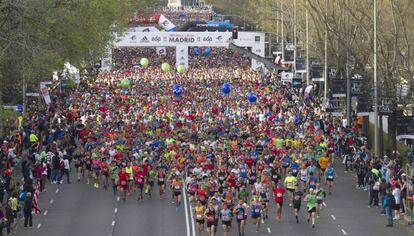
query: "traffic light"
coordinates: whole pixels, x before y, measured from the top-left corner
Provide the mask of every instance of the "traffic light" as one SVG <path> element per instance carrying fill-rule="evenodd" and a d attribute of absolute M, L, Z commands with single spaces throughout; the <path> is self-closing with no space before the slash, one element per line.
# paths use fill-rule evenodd
<path fill-rule="evenodd" d="M 238 39 L 238 27 L 233 27 L 232 32 L 232 38 L 234 39 Z"/>

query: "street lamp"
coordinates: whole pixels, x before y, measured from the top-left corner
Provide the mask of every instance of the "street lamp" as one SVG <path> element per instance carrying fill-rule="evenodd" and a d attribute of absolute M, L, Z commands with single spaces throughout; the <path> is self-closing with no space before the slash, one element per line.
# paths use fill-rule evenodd
<path fill-rule="evenodd" d="M 376 156 L 379 154 L 379 148 L 378 119 L 378 91 L 377 70 L 377 0 L 374 0 L 374 59 L 373 63 L 374 69 L 374 152 Z"/>

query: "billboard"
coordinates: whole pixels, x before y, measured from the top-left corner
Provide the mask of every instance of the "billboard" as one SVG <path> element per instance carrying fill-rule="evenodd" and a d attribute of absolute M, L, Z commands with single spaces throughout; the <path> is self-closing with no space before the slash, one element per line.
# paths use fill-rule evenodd
<path fill-rule="evenodd" d="M 404 116 L 400 117 L 396 117 L 397 137 L 397 139 L 414 139 L 414 116 Z"/>

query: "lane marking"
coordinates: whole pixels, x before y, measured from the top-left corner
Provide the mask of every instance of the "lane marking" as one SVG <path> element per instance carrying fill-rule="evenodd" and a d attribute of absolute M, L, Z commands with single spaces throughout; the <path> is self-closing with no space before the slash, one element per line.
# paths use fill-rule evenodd
<path fill-rule="evenodd" d="M 43 215 L 46 216 L 48 214 L 48 210 L 45 210 Z"/>
<path fill-rule="evenodd" d="M 270 235 L 271 233 L 271 231 L 269 227 L 267 227 L 267 230 Z"/>
<path fill-rule="evenodd" d="M 118 209 L 119 208 L 115 208 L 114 211 L 115 215 L 117 213 Z"/>
<path fill-rule="evenodd" d="M 343 229 L 341 229 L 342 233 L 345 235 L 347 235 L 346 231 Z"/>
<path fill-rule="evenodd" d="M 322 203 L 324 207 L 327 207 L 326 203 L 324 202 Z"/>
<path fill-rule="evenodd" d="M 59 188 L 57 188 L 55 192 L 57 194 L 59 192 Z"/>
<path fill-rule="evenodd" d="M 55 199 L 51 199 L 49 203 L 52 204 L 53 204 L 54 200 Z"/>
<path fill-rule="evenodd" d="M 41 225 L 40 222 L 37 226 L 37 229 L 40 229 Z"/>
<path fill-rule="evenodd" d="M 182 188 L 184 199 L 184 206 L 185 214 L 186 228 L 187 236 L 191 236 L 190 227 L 189 219 L 188 208 L 186 198 L 187 200 L 186 191 L 185 184 L 183 184 L 183 188 Z"/>
<path fill-rule="evenodd" d="M 336 217 L 333 215 L 330 216 L 334 219 L 332 220 L 336 220 Z"/>
<path fill-rule="evenodd" d="M 193 215 L 193 209 L 191 205 L 192 204 L 189 204 L 190 208 L 189 206 L 190 210 L 190 217 L 192 229 L 192 232 L 193 236 L 196 236 L 196 230 L 195 223 L 195 219 Z"/>
<path fill-rule="evenodd" d="M 113 220 L 111 225 L 112 225 L 113 228 L 115 225 L 115 220 Z"/>
<path fill-rule="evenodd" d="M 120 197 L 118 195 L 117 199 L 118 203 L 120 201 Z"/>

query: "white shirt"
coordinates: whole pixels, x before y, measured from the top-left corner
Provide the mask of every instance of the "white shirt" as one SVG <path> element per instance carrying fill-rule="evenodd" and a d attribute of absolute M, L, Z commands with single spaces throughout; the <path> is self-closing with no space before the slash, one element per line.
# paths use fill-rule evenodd
<path fill-rule="evenodd" d="M 395 203 L 398 204 L 400 204 L 400 200 L 401 190 L 399 188 L 395 188 L 392 192 L 392 196 L 393 195 L 395 199 Z"/>
<path fill-rule="evenodd" d="M 70 169 L 69 159 L 68 161 L 68 159 L 64 159 L 63 161 L 64 165 L 64 168 L 68 170 Z"/>

